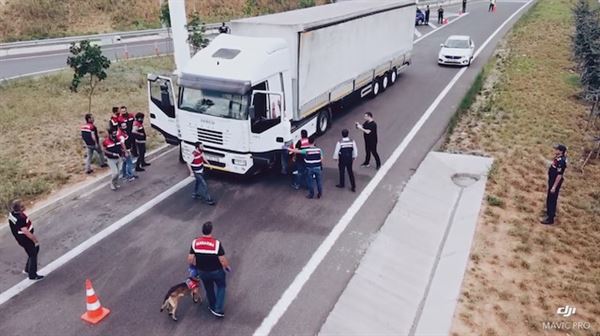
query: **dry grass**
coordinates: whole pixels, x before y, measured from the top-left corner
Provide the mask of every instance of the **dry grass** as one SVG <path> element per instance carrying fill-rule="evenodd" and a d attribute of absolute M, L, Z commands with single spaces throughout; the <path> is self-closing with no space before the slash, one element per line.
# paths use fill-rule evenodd
<path fill-rule="evenodd" d="M 10 41 L 97 33 L 137 29 L 156 28 L 160 27 L 159 16 L 159 0 L 154 0 L 8 0 L 0 2 L 0 41 Z M 288 0 L 187 0 L 187 13 L 198 11 L 206 22 L 218 22 L 240 17 L 259 14 L 277 12 L 297 8 L 301 1 Z M 321 4 L 328 2 L 324 0 L 318 0 L 314 3 Z"/>
<path fill-rule="evenodd" d="M 584 175 L 576 169 L 585 138 L 582 131 L 588 107 L 577 100 L 578 88 L 573 78 L 569 36 L 571 31 L 570 0 L 546 0 L 538 2 L 513 30 L 498 51 L 487 80 L 476 102 L 458 123 L 446 146 L 451 151 L 485 153 L 497 159 L 487 185 L 487 197 L 477 230 L 451 334 L 456 335 L 535 335 L 556 334 L 544 329 L 542 322 L 569 320 L 556 315 L 556 309 L 567 304 L 577 307 L 577 315 L 569 321 L 586 321 L 591 323 L 591 331 L 567 331 L 574 335 L 592 335 L 600 330 L 600 186 L 600 161 L 588 166 Z M 559 201 L 558 224 L 550 227 L 539 225 L 538 220 L 544 208 L 547 168 L 544 158 L 549 160 L 552 155 L 552 143 L 563 142 L 570 146 L 570 165 Z"/>
<path fill-rule="evenodd" d="M 31 79 L 23 79 L 0 83 L 0 96 L 2 100 L 0 107 L 0 204 L 4 205 L 12 198 L 19 197 L 32 201 L 58 188 L 68 182 L 76 182 L 85 178 L 83 163 L 84 152 L 79 130 L 84 115 L 87 111 L 87 96 L 83 93 L 74 94 L 69 91 L 69 85 L 72 74 L 68 69 L 55 74 Z M 102 139 L 110 116 L 112 106 L 127 105 L 130 112 L 147 111 L 146 74 L 150 72 L 169 74 L 173 68 L 172 57 L 160 57 L 114 63 L 109 70 L 108 79 L 98 85 L 93 104 L 93 111 Z M 159 143 L 163 143 L 163 138 L 147 125 L 149 136 L 149 147 L 155 147 Z"/>

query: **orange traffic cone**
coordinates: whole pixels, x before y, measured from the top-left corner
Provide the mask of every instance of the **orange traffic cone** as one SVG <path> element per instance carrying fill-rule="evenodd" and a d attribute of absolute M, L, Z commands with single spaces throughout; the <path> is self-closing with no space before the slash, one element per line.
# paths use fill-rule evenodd
<path fill-rule="evenodd" d="M 443 24 L 448 24 L 448 19 L 446 18 L 444 19 L 443 20 Z"/>
<path fill-rule="evenodd" d="M 85 321 L 92 324 L 97 324 L 109 314 L 110 310 L 101 306 L 100 302 L 98 298 L 95 293 L 90 280 L 86 278 L 86 307 L 87 311 L 80 317 Z"/>

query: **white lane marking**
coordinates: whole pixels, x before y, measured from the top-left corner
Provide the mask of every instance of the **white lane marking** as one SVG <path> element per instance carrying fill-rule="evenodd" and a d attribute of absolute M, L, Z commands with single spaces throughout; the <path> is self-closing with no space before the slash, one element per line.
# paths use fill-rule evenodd
<path fill-rule="evenodd" d="M 133 211 L 116 222 L 107 227 L 95 235 L 89 238 L 76 247 L 55 260 L 40 270 L 40 274 L 47 275 L 69 262 L 111 234 L 125 226 L 161 202 L 186 186 L 194 180 L 192 177 L 187 177 L 175 185 Z M 0 294 L 0 306 L 36 282 L 26 278 L 9 289 Z"/>
<path fill-rule="evenodd" d="M 268 335 L 295 299 L 305 284 L 326 256 L 340 236 L 361 208 L 413 139 L 448 93 L 458 81 L 468 68 L 463 66 L 457 73 L 429 107 L 385 163 L 383 165 L 349 208 L 315 252 L 266 317 L 254 334 L 256 336 Z M 476 57 L 507 23 L 511 21 L 515 16 L 531 3 L 536 0 L 529 0 L 526 4 L 521 7 L 514 13 L 484 42 L 475 55 Z"/>
<path fill-rule="evenodd" d="M 417 29 L 418 28 L 415 28 L 414 33 L 417 38 L 421 37 L 422 36 L 422 32 L 421 34 Z"/>
<path fill-rule="evenodd" d="M 437 26 L 433 25 L 435 24 L 429 23 L 428 24 L 429 26 L 434 29 L 437 29 Z"/>
<path fill-rule="evenodd" d="M 450 25 L 467 16 L 469 14 L 468 12 L 461 16 L 460 16 L 444 25 L 434 28 L 433 30 L 425 34 L 413 42 L 415 44 L 419 42 L 432 34 Z M 433 24 L 429 23 L 430 26 L 435 27 Z"/>

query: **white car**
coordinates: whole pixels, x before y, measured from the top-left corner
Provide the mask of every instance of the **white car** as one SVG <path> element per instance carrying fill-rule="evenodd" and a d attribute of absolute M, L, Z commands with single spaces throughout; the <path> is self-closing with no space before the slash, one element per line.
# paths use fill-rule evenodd
<path fill-rule="evenodd" d="M 448 37 L 445 43 L 441 44 L 441 48 L 438 57 L 438 64 L 443 65 L 454 65 L 469 66 L 473 59 L 475 44 L 469 36 L 461 35 L 453 35 Z"/>

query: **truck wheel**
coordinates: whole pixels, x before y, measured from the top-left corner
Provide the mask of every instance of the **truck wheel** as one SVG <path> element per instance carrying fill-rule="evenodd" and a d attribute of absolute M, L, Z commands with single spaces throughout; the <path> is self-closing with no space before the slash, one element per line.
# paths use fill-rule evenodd
<path fill-rule="evenodd" d="M 389 74 L 389 78 L 390 86 L 395 84 L 395 83 L 397 79 L 397 69 L 395 68 L 393 68 Z"/>
<path fill-rule="evenodd" d="M 381 86 L 380 83 L 379 78 L 377 78 L 373 81 L 372 85 L 371 96 L 371 98 L 374 98 L 378 96 L 381 90 Z"/>
<path fill-rule="evenodd" d="M 388 88 L 389 84 L 389 80 L 388 75 L 386 72 L 381 78 L 381 83 L 382 91 L 384 91 Z"/>
<path fill-rule="evenodd" d="M 182 146 L 180 142 L 179 147 L 179 162 L 183 164 L 183 163 L 187 163 L 186 162 L 183 157 L 182 150 Z"/>
<path fill-rule="evenodd" d="M 319 114 L 317 118 L 317 134 L 320 135 L 324 134 L 328 129 L 330 127 L 331 119 L 331 110 L 328 108 L 322 110 Z"/>

